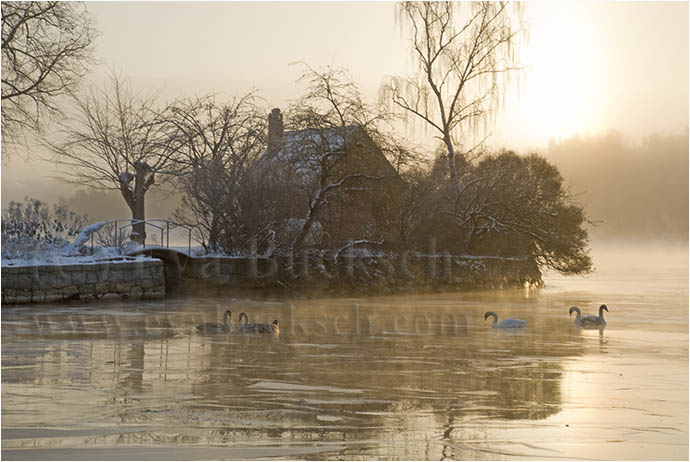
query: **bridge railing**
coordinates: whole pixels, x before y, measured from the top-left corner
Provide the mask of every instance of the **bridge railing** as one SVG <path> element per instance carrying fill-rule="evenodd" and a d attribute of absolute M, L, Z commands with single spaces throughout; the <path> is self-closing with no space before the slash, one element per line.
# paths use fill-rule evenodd
<path fill-rule="evenodd" d="M 186 225 L 178 223 L 165 219 L 123 219 L 112 220 L 105 222 L 101 231 L 106 227 L 113 225 L 107 240 L 115 245 L 114 246 L 121 250 L 126 242 L 130 241 L 131 233 L 124 232 L 137 224 L 143 223 L 147 226 L 155 228 L 157 232 L 160 232 L 160 246 L 170 248 L 170 232 L 180 228 L 187 231 L 187 237 L 188 255 L 191 256 L 192 228 Z M 91 253 L 94 254 L 94 236 L 100 233 L 91 233 Z M 146 249 L 146 236 L 142 239 L 142 244 Z M 104 241 L 102 237 L 100 241 Z"/>

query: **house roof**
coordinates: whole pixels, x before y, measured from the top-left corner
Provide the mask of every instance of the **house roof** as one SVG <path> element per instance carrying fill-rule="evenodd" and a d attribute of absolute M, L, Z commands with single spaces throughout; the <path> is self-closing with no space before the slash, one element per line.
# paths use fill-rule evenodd
<path fill-rule="evenodd" d="M 268 150 L 266 154 L 273 154 L 272 157 L 286 161 L 290 161 L 297 157 L 304 157 L 310 155 L 322 155 L 328 152 L 336 152 L 341 151 L 348 136 L 361 129 L 359 126 L 346 126 L 344 127 L 334 127 L 321 130 L 308 129 L 306 130 L 284 131 L 283 136 L 283 142 L 281 148 L 276 152 L 272 153 Z"/>
<path fill-rule="evenodd" d="M 353 139 L 353 134 L 356 139 L 366 139 L 376 147 L 376 151 L 385 163 L 392 176 L 397 177 L 395 170 L 361 126 L 355 125 L 333 127 L 320 130 L 307 129 L 303 130 L 284 131 L 281 144 L 279 149 L 268 149 L 259 160 L 259 168 L 265 170 L 277 167 L 281 165 L 289 165 L 298 175 L 302 177 L 302 181 L 308 181 L 319 172 L 319 163 L 325 154 L 332 154 L 334 160 L 344 153 L 345 143 Z"/>
<path fill-rule="evenodd" d="M 342 153 L 347 137 L 358 131 L 362 130 L 360 126 L 335 127 L 318 130 L 311 129 L 287 131 L 284 132 L 280 149 L 269 149 L 264 153 L 259 162 L 263 168 L 267 168 L 276 163 L 291 164 L 298 172 L 306 174 L 318 168 L 318 159 L 328 153 L 338 155 Z"/>

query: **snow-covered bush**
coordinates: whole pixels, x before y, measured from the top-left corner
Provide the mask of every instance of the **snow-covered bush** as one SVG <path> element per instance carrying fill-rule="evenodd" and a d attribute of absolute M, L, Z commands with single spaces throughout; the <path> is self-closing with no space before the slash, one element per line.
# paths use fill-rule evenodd
<path fill-rule="evenodd" d="M 87 216 L 70 211 L 66 205 L 53 205 L 52 209 L 47 203 L 34 198 L 27 197 L 23 203 L 12 201 L 2 213 L 1 231 L 2 247 L 2 258 L 28 258 L 43 254 L 56 254 L 60 248 L 69 243 L 82 229 L 88 222 Z"/>

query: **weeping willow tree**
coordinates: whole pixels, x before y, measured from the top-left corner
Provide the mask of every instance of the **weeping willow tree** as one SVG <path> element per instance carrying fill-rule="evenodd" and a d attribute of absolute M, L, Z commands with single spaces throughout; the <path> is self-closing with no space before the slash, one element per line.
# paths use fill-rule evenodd
<path fill-rule="evenodd" d="M 407 116 L 412 116 L 432 130 L 443 144 L 451 183 L 457 188 L 461 188 L 461 180 L 468 159 L 481 143 L 470 146 L 465 141 L 473 138 L 490 121 L 497 108 L 506 85 L 518 75 L 516 46 L 522 32 L 521 11 L 518 4 L 503 2 L 401 2 L 396 13 L 403 28 L 409 32 L 412 53 L 417 69 L 414 75 L 407 77 L 390 77 L 383 88 L 390 101 Z"/>

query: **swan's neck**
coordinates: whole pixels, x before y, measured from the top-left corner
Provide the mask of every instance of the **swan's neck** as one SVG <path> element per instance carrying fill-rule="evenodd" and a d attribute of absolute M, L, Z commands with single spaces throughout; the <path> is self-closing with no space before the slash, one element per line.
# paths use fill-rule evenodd
<path fill-rule="evenodd" d="M 581 311 L 579 309 L 575 309 L 574 311 L 576 314 L 576 322 L 580 322 L 581 320 Z"/>
<path fill-rule="evenodd" d="M 228 312 L 227 311 L 224 315 L 223 321 L 225 328 L 229 330 L 230 328 L 229 320 L 230 316 Z"/>
<path fill-rule="evenodd" d="M 240 317 L 240 321 L 241 323 L 243 319 L 244 320 L 242 326 L 246 329 L 248 325 L 248 317 L 245 313 L 241 313 Z"/>
<path fill-rule="evenodd" d="M 492 314 L 489 316 L 493 318 L 492 327 L 496 327 L 498 320 L 498 316 L 494 314 Z"/>
<path fill-rule="evenodd" d="M 602 307 L 600 307 L 599 312 L 599 318 L 603 320 L 604 318 L 603 311 L 604 313 L 604 308 Z"/>

